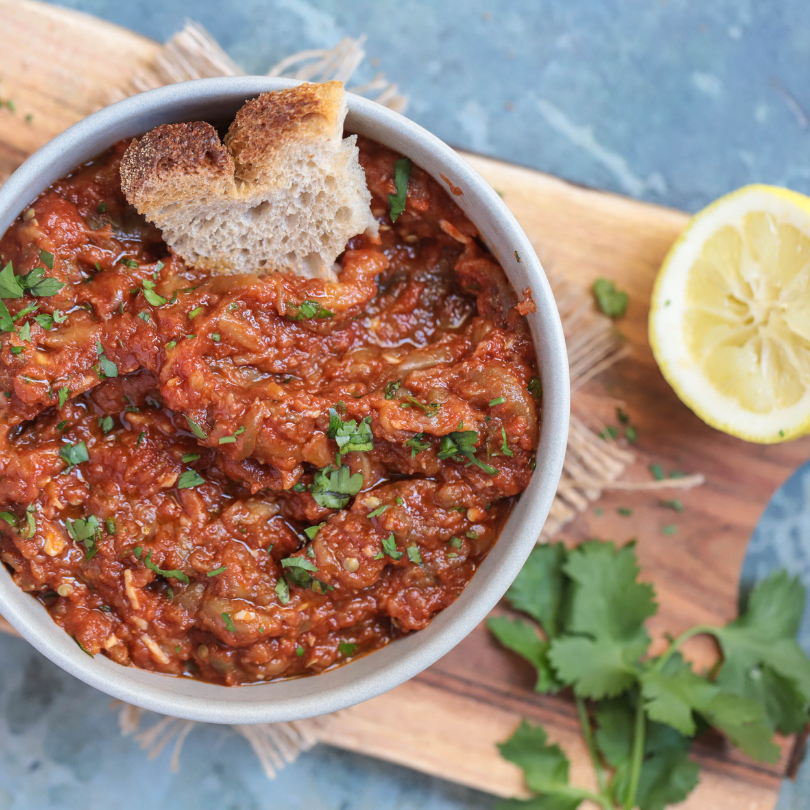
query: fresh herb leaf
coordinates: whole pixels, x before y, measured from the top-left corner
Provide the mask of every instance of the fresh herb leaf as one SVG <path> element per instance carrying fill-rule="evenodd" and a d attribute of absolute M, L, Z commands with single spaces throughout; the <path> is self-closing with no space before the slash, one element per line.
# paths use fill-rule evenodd
<path fill-rule="evenodd" d="M 107 532 L 110 535 L 116 535 L 117 531 L 115 522 L 113 518 L 108 518 L 105 523 Z"/>
<path fill-rule="evenodd" d="M 300 304 L 295 304 L 288 301 L 288 306 L 295 310 L 295 314 L 291 316 L 292 320 L 301 320 L 320 319 L 329 318 L 335 314 L 331 311 L 324 308 L 319 302 L 312 300 L 306 300 Z"/>
<path fill-rule="evenodd" d="M 677 512 L 683 512 L 685 508 L 682 502 L 676 499 L 670 500 L 659 500 L 658 505 L 664 508 L 672 509 Z"/>
<path fill-rule="evenodd" d="M 624 316 L 628 303 L 629 299 L 626 293 L 617 290 L 614 283 L 603 278 L 595 280 L 593 287 L 593 293 L 600 311 L 604 314 L 612 318 L 618 318 Z"/>
<path fill-rule="evenodd" d="M 367 518 L 371 518 L 379 516 L 385 512 L 388 508 L 388 505 L 382 505 L 372 511 L 372 512 L 368 513 Z"/>
<path fill-rule="evenodd" d="M 187 470 L 182 473 L 179 478 L 177 484 L 177 489 L 192 488 L 204 484 L 205 480 L 196 470 Z"/>
<path fill-rule="evenodd" d="M 290 593 L 289 585 L 286 579 L 282 577 L 277 582 L 274 590 L 278 597 L 281 604 L 286 605 L 289 603 Z"/>
<path fill-rule="evenodd" d="M 382 541 L 383 553 L 392 559 L 397 560 L 401 559 L 403 555 L 403 552 L 397 550 L 396 545 L 396 540 L 395 536 L 392 532 L 389 536 Z"/>
<path fill-rule="evenodd" d="M 114 378 L 118 376 L 118 369 L 114 362 L 111 361 L 106 357 L 104 349 L 101 343 L 97 341 L 96 347 L 99 358 L 99 362 L 102 374 L 108 378 Z"/>
<path fill-rule="evenodd" d="M 107 415 L 99 418 L 98 423 L 102 431 L 105 435 L 110 433 L 113 429 L 114 424 L 111 416 Z"/>
<path fill-rule="evenodd" d="M 225 612 L 221 613 L 221 618 L 222 618 L 227 630 L 232 633 L 236 633 L 231 617 L 228 613 Z"/>
<path fill-rule="evenodd" d="M 536 631 L 529 623 L 519 620 L 514 620 L 501 616 L 489 618 L 486 625 L 502 645 L 516 653 L 533 665 L 537 671 L 536 691 L 541 693 L 556 692 L 561 686 L 548 660 L 549 642 L 541 638 Z"/>
<path fill-rule="evenodd" d="M 322 469 L 315 473 L 310 489 L 312 496 L 320 506 L 332 509 L 343 509 L 347 504 L 352 496 L 356 495 L 363 486 L 363 475 L 359 472 L 352 475 L 348 466 L 343 465 L 337 469 L 329 467 Z"/>
<path fill-rule="evenodd" d="M 0 273 L 0 298 L 5 299 L 11 299 L 22 298 L 25 292 L 19 278 L 14 274 L 13 270 L 12 263 L 8 262 Z"/>
<path fill-rule="evenodd" d="M 317 572 L 318 570 L 317 566 L 305 557 L 289 557 L 281 560 L 281 564 L 283 568 L 295 568 L 310 572 Z"/>
<path fill-rule="evenodd" d="M 88 451 L 84 441 L 80 441 L 74 445 L 66 444 L 61 447 L 59 452 L 59 456 L 68 466 L 68 471 L 78 464 L 89 461 Z"/>
<path fill-rule="evenodd" d="M 58 392 L 58 409 L 61 410 L 64 406 L 69 397 L 71 392 L 69 387 L 61 387 Z"/>
<path fill-rule="evenodd" d="M 54 255 L 47 251 L 42 248 L 39 255 L 40 259 L 48 268 L 52 270 L 54 266 Z"/>
<path fill-rule="evenodd" d="M 650 472 L 654 479 L 654 480 L 659 481 L 664 480 L 665 477 L 662 465 L 657 463 L 653 463 L 648 466 Z"/>
<path fill-rule="evenodd" d="M 85 561 L 88 561 L 94 557 L 98 550 L 98 541 L 101 530 L 100 522 L 94 515 L 90 515 L 87 519 L 72 519 L 68 518 L 65 523 L 68 533 L 73 540 L 83 544 L 86 550 L 85 557 Z"/>
<path fill-rule="evenodd" d="M 35 322 L 39 324 L 41 327 L 47 331 L 51 331 L 55 323 L 54 319 L 51 315 L 45 314 L 34 315 Z"/>
<path fill-rule="evenodd" d="M 16 516 L 11 513 L 7 511 L 2 511 L 0 514 L 0 518 L 11 526 L 16 528 L 18 524 L 18 520 Z"/>
<path fill-rule="evenodd" d="M 67 420 L 63 420 L 57 424 L 56 429 L 60 431 L 64 431 L 68 426 L 68 422 Z"/>
<path fill-rule="evenodd" d="M 633 510 L 627 507 L 618 507 L 617 512 L 619 515 L 627 517 L 632 516 Z"/>
<path fill-rule="evenodd" d="M 423 567 L 424 563 L 419 550 L 416 546 L 408 546 L 406 550 L 407 552 L 408 559 L 412 562 Z"/>
<path fill-rule="evenodd" d="M 146 323 L 150 322 L 150 313 L 146 310 L 141 310 L 143 311 L 139 312 L 137 317 Z"/>
<path fill-rule="evenodd" d="M 487 473 L 494 476 L 498 475 L 497 469 L 479 460 L 475 454 L 475 445 L 478 439 L 478 432 L 472 431 L 463 431 L 453 432 L 442 437 L 438 457 L 440 459 L 460 457 L 466 458 L 470 464 L 474 464 Z"/>
<path fill-rule="evenodd" d="M 505 398 L 501 396 L 493 399 L 488 403 L 490 408 L 506 402 Z"/>
<path fill-rule="evenodd" d="M 341 640 L 339 643 L 339 653 L 347 658 L 353 657 L 358 648 L 357 644 L 348 642 Z"/>
<path fill-rule="evenodd" d="M 163 570 L 151 560 L 152 551 L 151 548 L 143 562 L 146 567 L 163 577 L 167 578 L 171 577 L 177 579 L 185 584 L 189 584 L 189 579 L 187 575 L 180 570 L 175 569 L 171 570 Z"/>
<path fill-rule="evenodd" d="M 160 307 L 167 304 L 167 299 L 156 292 L 155 291 L 155 283 L 147 279 L 142 281 L 142 291 L 145 298 L 149 304 L 156 307 Z M 134 266 L 137 267 L 137 262 Z"/>
<path fill-rule="evenodd" d="M 395 381 L 391 381 L 386 384 L 385 391 L 384 395 L 386 400 L 390 400 L 394 398 L 397 392 L 401 386 L 401 380 L 397 380 Z"/>
<path fill-rule="evenodd" d="M 394 165 L 394 182 L 396 193 L 389 193 L 388 197 L 390 217 L 393 224 L 397 219 L 405 210 L 406 206 L 408 182 L 411 172 L 411 161 L 407 158 L 399 158 Z"/>
<path fill-rule="evenodd" d="M 418 433 L 405 441 L 405 447 L 411 447 L 411 458 L 414 458 L 417 454 L 430 448 L 430 442 L 426 440 L 426 433 Z"/>
<path fill-rule="evenodd" d="M 507 437 L 506 432 L 503 426 L 501 428 L 503 444 L 502 445 L 501 451 L 504 456 L 513 457 L 514 455 L 513 451 L 508 447 Z"/>
<path fill-rule="evenodd" d="M 206 573 L 207 576 L 210 577 L 217 576 L 227 570 L 227 566 L 223 565 Z"/>
<path fill-rule="evenodd" d="M 308 539 L 312 540 L 318 533 L 320 529 L 324 526 L 326 522 L 325 521 L 316 525 L 308 527 L 304 529 L 304 533 Z"/>
<path fill-rule="evenodd" d="M 528 392 L 537 398 L 541 398 L 543 394 L 542 385 L 541 380 L 535 376 L 531 378 L 531 379 L 527 387 Z"/>
<path fill-rule="evenodd" d="M 185 416 L 190 428 L 191 432 L 199 439 L 206 440 L 208 437 L 201 427 L 193 420 L 187 416 Z"/>
<path fill-rule="evenodd" d="M 335 440 L 338 446 L 339 453 L 343 455 L 353 452 L 366 452 L 373 450 L 373 434 L 371 428 L 371 416 L 364 417 L 359 424 L 354 420 L 343 421 L 335 409 L 329 408 L 330 421 L 327 433 L 327 437 Z"/>

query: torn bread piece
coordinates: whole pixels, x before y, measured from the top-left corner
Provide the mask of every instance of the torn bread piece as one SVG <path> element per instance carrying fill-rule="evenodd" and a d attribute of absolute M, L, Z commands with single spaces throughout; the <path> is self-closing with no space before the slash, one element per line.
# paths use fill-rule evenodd
<path fill-rule="evenodd" d="M 377 223 L 370 210 L 371 196 L 359 161 L 355 136 L 343 139 L 343 125 L 347 108 L 342 82 L 333 81 L 322 84 L 304 84 L 285 90 L 261 94 L 241 107 L 222 142 L 213 126 L 204 122 L 162 125 L 133 141 L 120 163 L 122 186 L 128 202 L 160 229 L 167 244 L 188 263 L 214 272 L 263 273 L 282 270 L 310 277 L 335 278 L 334 262 L 352 236 L 362 233 L 377 235 Z"/>

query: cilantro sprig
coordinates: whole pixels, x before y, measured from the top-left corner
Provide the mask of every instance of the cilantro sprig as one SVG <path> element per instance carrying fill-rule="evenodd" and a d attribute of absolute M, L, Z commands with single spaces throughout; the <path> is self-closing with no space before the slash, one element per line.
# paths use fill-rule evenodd
<path fill-rule="evenodd" d="M 691 738 L 708 725 L 724 733 L 735 746 L 754 759 L 775 762 L 781 751 L 773 740 L 773 732 L 793 733 L 806 726 L 810 701 L 810 661 L 795 641 L 804 607 L 805 591 L 799 581 L 781 570 L 757 585 L 740 617 L 724 627 L 698 626 L 673 639 L 663 655 L 647 657 L 650 638 L 643 624 L 657 611 L 652 585 L 637 582 L 639 570 L 633 544 L 618 549 L 611 543 L 591 541 L 569 551 L 561 544 L 537 547 L 506 595 L 513 608 L 529 616 L 533 622 L 499 616 L 489 619 L 489 628 L 504 645 L 530 662 L 537 669 L 537 692 L 553 692 L 572 687 L 584 736 L 596 772 L 597 792 L 587 791 L 569 784 L 567 756 L 556 746 L 547 744 L 545 730 L 524 722 L 500 748 L 503 756 L 523 769 L 526 783 L 536 797 L 519 806 L 575 809 L 586 799 L 606 810 L 657 810 L 685 799 L 698 782 L 699 766 L 687 757 Z M 706 676 L 695 672 L 679 651 L 684 642 L 698 634 L 713 636 L 723 658 Z M 499 804 L 505 810 L 519 805 L 515 801 Z"/>
<path fill-rule="evenodd" d="M 617 290 L 613 282 L 603 278 L 595 280 L 593 287 L 593 293 L 598 307 L 602 313 L 612 318 L 621 318 L 625 313 L 629 300 L 627 293 Z"/>

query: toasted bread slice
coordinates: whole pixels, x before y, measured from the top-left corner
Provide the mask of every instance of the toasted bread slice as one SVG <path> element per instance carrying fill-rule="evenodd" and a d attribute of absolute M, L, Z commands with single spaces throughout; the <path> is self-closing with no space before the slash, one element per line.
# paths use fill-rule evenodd
<path fill-rule="evenodd" d="M 304 84 L 290 89 L 264 94 L 246 103 L 237 114 L 222 144 L 215 129 L 205 121 L 160 126 L 130 144 L 121 163 L 122 186 L 128 202 L 162 231 L 165 240 L 187 263 L 216 272 L 257 273 L 286 270 L 310 277 L 334 278 L 334 263 L 350 238 L 364 231 L 375 236 L 378 226 L 370 210 L 371 196 L 359 161 L 355 135 L 344 140 L 342 129 L 347 107 L 342 83 L 333 81 L 322 84 Z"/>

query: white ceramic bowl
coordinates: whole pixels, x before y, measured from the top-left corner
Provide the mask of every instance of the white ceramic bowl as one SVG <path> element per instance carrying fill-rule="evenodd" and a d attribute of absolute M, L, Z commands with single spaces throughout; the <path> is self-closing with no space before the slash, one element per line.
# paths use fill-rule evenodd
<path fill-rule="evenodd" d="M 419 673 L 444 655 L 486 617 L 511 584 L 535 543 L 548 514 L 561 472 L 568 434 L 569 386 L 567 355 L 558 312 L 546 276 L 528 240 L 499 196 L 467 163 L 442 141 L 406 118 L 364 98 L 349 94 L 346 129 L 363 134 L 411 158 L 438 181 L 441 173 L 464 193 L 453 198 L 476 225 L 517 291 L 529 287 L 538 310 L 528 317 L 539 363 L 544 395 L 536 472 L 508 520 L 497 543 L 456 602 L 446 609 L 426 628 L 342 667 L 315 676 L 233 688 L 121 666 L 100 655 L 90 659 L 49 616 L 43 606 L 16 586 L 4 566 L 0 566 L 0 612 L 40 652 L 79 679 L 119 699 L 161 713 L 201 721 L 225 723 L 248 723 L 290 721 L 332 712 L 379 695 Z M 140 94 L 101 110 L 62 133 L 27 160 L 0 189 L 0 235 L 44 188 L 123 138 L 138 135 L 160 124 L 196 120 L 227 125 L 248 98 L 298 83 L 290 80 L 261 77 L 235 77 L 191 81 Z"/>

